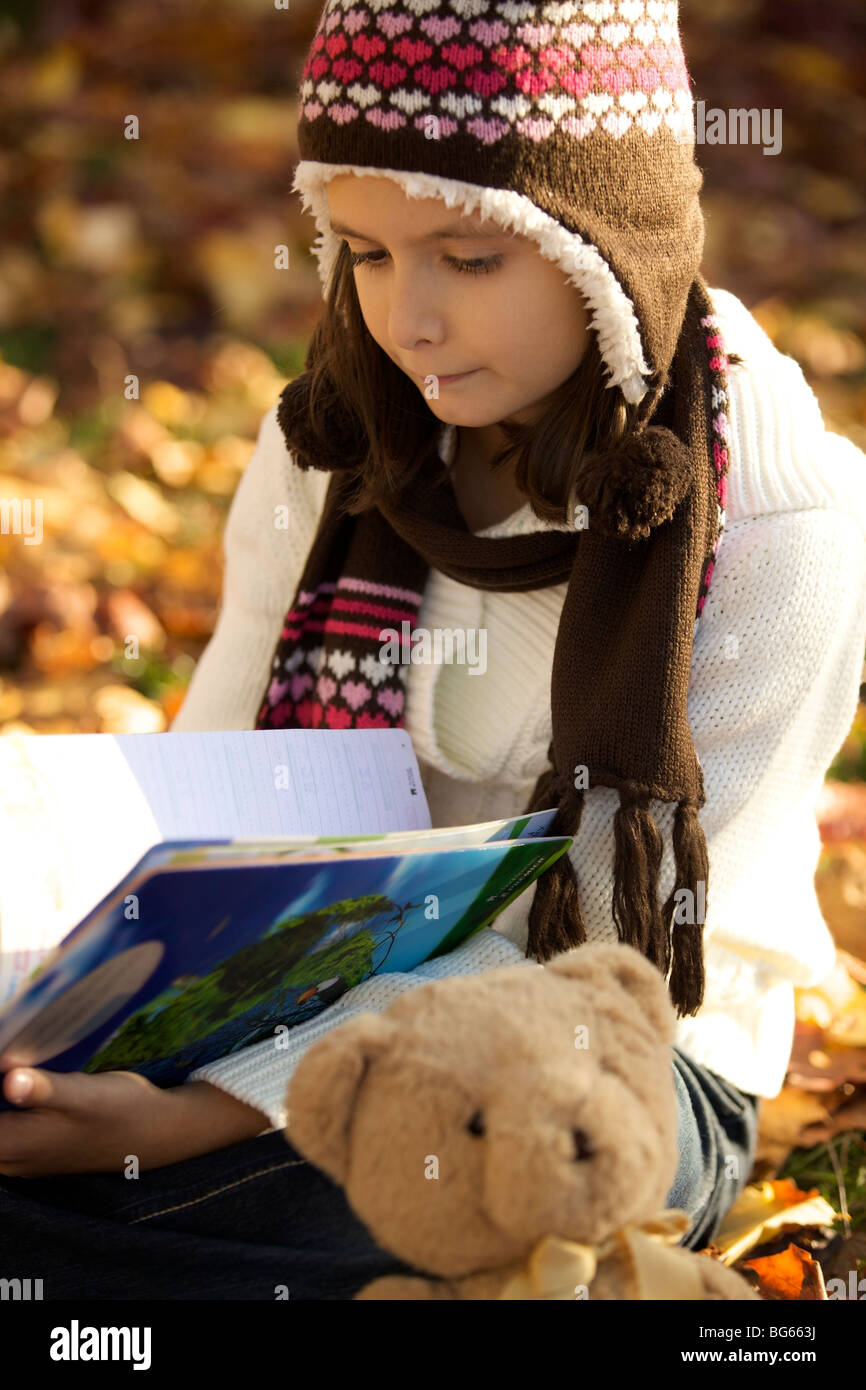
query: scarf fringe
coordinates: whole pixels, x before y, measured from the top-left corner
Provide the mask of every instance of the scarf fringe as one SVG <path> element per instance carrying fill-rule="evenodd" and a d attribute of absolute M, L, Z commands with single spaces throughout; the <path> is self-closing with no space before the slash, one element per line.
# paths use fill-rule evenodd
<path fill-rule="evenodd" d="M 675 907 L 674 896 L 678 889 L 687 888 L 691 894 L 690 903 L 696 906 L 701 900 L 706 905 L 708 889 L 709 861 L 706 839 L 698 817 L 696 802 L 685 800 L 678 804 L 673 827 L 673 843 L 676 868 L 675 885 L 663 908 L 665 922 L 670 922 Z M 672 930 L 672 965 L 669 987 L 671 998 L 680 1016 L 696 1014 L 703 1000 L 705 985 L 703 949 L 703 921 L 687 922 L 674 922 Z M 704 886 L 701 894 L 698 886 L 701 882 Z"/>
<path fill-rule="evenodd" d="M 533 956 L 541 963 L 586 941 L 586 931 L 580 908 L 578 883 L 571 855 L 567 851 L 537 880 L 529 911 L 526 956 Z M 556 817 L 546 834 L 575 836 L 579 829 L 584 803 L 584 794 L 569 787 L 561 792 Z M 547 809 L 562 783 L 552 767 L 539 777 L 528 811 Z"/>
<path fill-rule="evenodd" d="M 635 947 L 658 967 L 664 976 L 668 973 L 670 948 L 658 901 L 658 880 L 663 848 L 662 838 L 649 810 L 649 794 L 640 787 L 622 787 L 620 791 L 620 805 L 615 814 L 613 824 L 615 848 L 612 912 L 620 940 Z"/>
<path fill-rule="evenodd" d="M 620 804 L 613 821 L 615 847 L 612 913 L 620 941 L 634 946 L 667 977 L 670 997 L 679 1017 L 695 1014 L 702 1003 L 705 985 L 702 922 L 671 922 L 675 908 L 681 907 L 675 895 L 688 888 L 693 909 L 706 900 L 709 870 L 707 845 L 695 802 L 686 799 L 677 804 L 672 834 L 675 865 L 675 885 L 662 908 L 657 891 L 664 842 L 649 809 L 650 794 L 640 785 L 629 784 L 619 788 Z M 586 929 L 580 908 L 578 880 L 570 854 L 566 853 L 537 881 L 529 912 L 526 954 L 541 963 L 586 941 Z M 551 767 L 538 780 L 526 813 L 546 808 L 560 791 L 556 817 L 547 834 L 577 836 L 585 802 L 584 792 L 567 786 L 561 792 L 562 780 Z"/>

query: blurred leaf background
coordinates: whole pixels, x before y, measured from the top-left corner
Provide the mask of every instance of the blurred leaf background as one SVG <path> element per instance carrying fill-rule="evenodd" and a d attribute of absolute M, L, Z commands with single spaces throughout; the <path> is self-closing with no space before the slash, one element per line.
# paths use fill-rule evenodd
<path fill-rule="evenodd" d="M 321 5 L 315 0 L 165 0 L 139 5 L 109 0 L 8 0 L 0 9 L 0 498 L 43 498 L 44 539 L 40 545 L 0 533 L 0 728 L 23 727 L 41 732 L 166 729 L 217 617 L 223 522 L 263 416 L 296 371 L 321 304 L 318 278 L 308 248 L 314 230 L 292 192 L 298 78 Z M 779 156 L 763 155 L 760 146 L 700 145 L 707 224 L 706 275 L 742 297 L 779 346 L 802 363 L 830 425 L 866 448 L 866 41 L 861 0 L 834 0 L 820 7 L 803 0 L 681 0 L 681 19 L 695 97 L 708 106 L 782 108 L 784 145 Z M 855 732 L 834 768 L 841 776 L 864 776 L 864 741 Z M 289 246 L 289 269 L 274 268 L 274 248 Z M 124 394 L 131 375 L 141 382 L 138 400 Z M 138 139 L 124 138 L 132 117 L 138 119 Z"/>

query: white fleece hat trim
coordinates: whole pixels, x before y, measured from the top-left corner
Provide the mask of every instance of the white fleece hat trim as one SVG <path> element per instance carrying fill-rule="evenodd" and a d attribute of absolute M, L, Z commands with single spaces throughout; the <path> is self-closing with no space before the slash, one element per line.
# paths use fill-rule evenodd
<path fill-rule="evenodd" d="M 652 374 L 643 353 L 637 316 L 633 305 L 599 250 L 537 207 L 527 196 L 513 191 L 488 187 L 424 173 L 347 164 L 334 164 L 302 159 L 296 168 L 292 190 L 300 194 L 304 210 L 313 213 L 319 234 L 311 249 L 316 257 L 325 299 L 342 239 L 332 232 L 325 186 L 335 176 L 347 174 L 390 178 L 399 183 L 408 197 L 437 197 L 468 216 L 477 210 L 483 219 L 495 221 L 506 230 L 533 239 L 544 257 L 556 263 L 583 295 L 590 309 L 590 325 L 596 332 L 600 354 L 611 374 L 606 387 L 619 386 L 627 402 L 638 404 L 648 389 L 644 378 Z"/>

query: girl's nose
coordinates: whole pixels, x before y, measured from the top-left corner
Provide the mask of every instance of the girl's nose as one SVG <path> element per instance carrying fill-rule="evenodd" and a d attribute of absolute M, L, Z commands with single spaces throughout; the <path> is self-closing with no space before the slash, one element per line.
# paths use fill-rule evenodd
<path fill-rule="evenodd" d="M 406 352 L 414 352 L 425 343 L 435 345 L 443 342 L 443 319 L 438 294 L 430 281 L 420 273 L 394 267 L 389 285 L 388 322 L 390 336 L 394 345 Z"/>

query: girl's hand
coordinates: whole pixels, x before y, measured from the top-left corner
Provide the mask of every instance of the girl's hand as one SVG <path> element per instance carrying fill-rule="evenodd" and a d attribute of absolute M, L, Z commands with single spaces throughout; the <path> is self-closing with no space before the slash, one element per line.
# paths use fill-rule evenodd
<path fill-rule="evenodd" d="M 55 1072 L 16 1066 L 3 1077 L 2 1088 L 5 1099 L 18 1105 L 18 1111 L 0 1112 L 0 1174 L 13 1177 L 34 1177 L 81 1172 L 125 1172 L 134 1156 L 140 1170 L 159 1167 L 212 1151 L 260 1133 L 271 1125 L 266 1115 L 205 1082 L 192 1082 L 162 1090 L 134 1072 L 116 1071 L 96 1074 Z"/>

